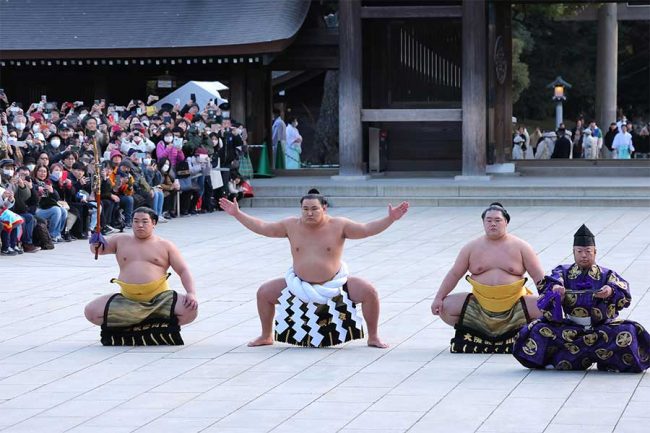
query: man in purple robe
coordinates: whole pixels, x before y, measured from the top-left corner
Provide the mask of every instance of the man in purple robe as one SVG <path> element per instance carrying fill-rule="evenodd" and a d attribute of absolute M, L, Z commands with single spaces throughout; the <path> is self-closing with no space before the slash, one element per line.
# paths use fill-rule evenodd
<path fill-rule="evenodd" d="M 631 298 L 628 283 L 618 273 L 595 264 L 596 250 L 594 234 L 583 224 L 574 236 L 573 250 L 575 263 L 556 267 L 550 276 L 546 276 L 538 288 L 540 295 L 538 306 L 544 315 L 520 330 L 513 351 L 515 358 L 524 366 L 530 368 L 552 367 L 563 370 L 585 370 L 595 363 L 600 371 L 642 372 L 650 366 L 650 336 L 640 324 L 633 321 L 617 319 L 619 311 L 629 306 Z"/>

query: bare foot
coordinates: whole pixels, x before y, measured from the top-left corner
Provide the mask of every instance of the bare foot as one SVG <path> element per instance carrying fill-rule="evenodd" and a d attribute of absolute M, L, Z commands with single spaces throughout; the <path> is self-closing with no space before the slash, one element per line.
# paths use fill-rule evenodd
<path fill-rule="evenodd" d="M 389 345 L 381 341 L 378 337 L 373 337 L 375 338 L 368 338 L 367 343 L 368 346 L 373 347 L 384 349 L 389 347 Z"/>
<path fill-rule="evenodd" d="M 268 345 L 273 345 L 274 341 L 272 337 L 270 337 L 261 336 L 251 341 L 247 344 L 248 347 L 252 347 Z"/>

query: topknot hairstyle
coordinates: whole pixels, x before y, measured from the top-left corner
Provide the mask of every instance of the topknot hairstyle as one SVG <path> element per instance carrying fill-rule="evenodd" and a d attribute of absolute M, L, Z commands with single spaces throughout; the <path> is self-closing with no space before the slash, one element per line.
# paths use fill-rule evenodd
<path fill-rule="evenodd" d="M 509 214 L 502 204 L 498 202 L 493 202 L 482 212 L 481 217 L 484 221 L 487 212 L 492 211 L 497 211 L 501 212 L 504 218 L 506 219 L 507 223 L 509 223 L 511 218 Z"/>

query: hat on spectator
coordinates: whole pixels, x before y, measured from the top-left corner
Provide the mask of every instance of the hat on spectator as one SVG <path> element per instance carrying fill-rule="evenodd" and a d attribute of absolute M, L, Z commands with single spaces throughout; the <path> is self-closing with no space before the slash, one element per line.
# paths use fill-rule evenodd
<path fill-rule="evenodd" d="M 128 150 L 127 155 L 128 157 L 129 155 L 129 157 L 135 153 L 141 152 L 138 149 L 132 148 Z"/>
<path fill-rule="evenodd" d="M 66 122 L 61 122 L 59 125 L 59 130 L 70 129 L 72 129 L 72 127 Z"/>
<path fill-rule="evenodd" d="M 115 149 L 110 152 L 110 157 L 111 161 L 115 156 L 121 156 L 119 157 L 123 158 L 123 154 L 117 149 Z"/>
<path fill-rule="evenodd" d="M 159 112 L 171 111 L 174 108 L 172 104 L 170 103 L 163 103 L 160 108 Z"/>
<path fill-rule="evenodd" d="M 16 164 L 15 161 L 12 159 L 7 159 L 9 158 L 0 160 L 0 168 L 2 168 L 8 165 L 14 166 L 15 168 Z"/>
<path fill-rule="evenodd" d="M 202 147 L 200 147 L 196 149 L 195 154 L 198 155 L 207 155 L 208 153 L 206 149 Z"/>

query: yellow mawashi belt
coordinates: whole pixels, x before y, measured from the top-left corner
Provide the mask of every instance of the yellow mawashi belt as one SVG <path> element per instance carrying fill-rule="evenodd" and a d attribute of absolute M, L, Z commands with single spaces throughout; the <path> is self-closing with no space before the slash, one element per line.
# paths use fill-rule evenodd
<path fill-rule="evenodd" d="M 503 312 L 511 309 L 520 298 L 525 295 L 533 293 L 524 286 L 527 279 L 525 278 L 506 285 L 498 285 L 492 286 L 482 284 L 474 280 L 469 275 L 465 278 L 473 286 L 473 293 L 480 305 L 488 311 L 497 312 Z"/>
<path fill-rule="evenodd" d="M 134 301 L 141 302 L 145 302 L 149 301 L 159 294 L 169 289 L 167 280 L 171 274 L 167 273 L 157 280 L 151 282 L 139 284 L 126 283 L 115 278 L 111 279 L 111 283 L 117 283 L 121 288 L 121 294 L 125 297 Z"/>

